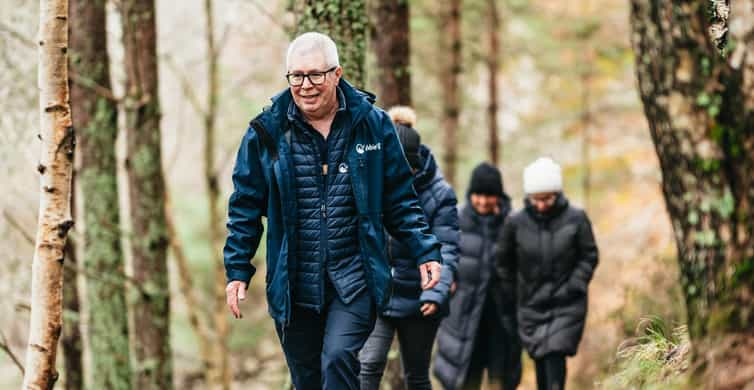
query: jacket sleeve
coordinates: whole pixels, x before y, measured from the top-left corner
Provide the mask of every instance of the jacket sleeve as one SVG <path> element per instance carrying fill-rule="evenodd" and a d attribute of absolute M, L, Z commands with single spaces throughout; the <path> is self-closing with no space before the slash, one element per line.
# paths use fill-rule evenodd
<path fill-rule="evenodd" d="M 417 195 L 413 187 L 413 177 L 399 141 L 394 127 L 388 116 L 383 111 L 381 125 L 384 133 L 383 144 L 384 149 L 383 172 L 383 223 L 388 232 L 400 242 L 407 247 L 417 260 L 417 266 L 430 261 L 442 262 L 440 251 L 440 243 L 431 233 L 418 200 Z"/>
<path fill-rule="evenodd" d="M 229 199 L 227 228 L 228 234 L 224 248 L 224 263 L 227 281 L 243 281 L 248 285 L 251 278 L 256 270 L 250 261 L 256 252 L 263 232 L 263 227 L 261 219 L 265 214 L 268 190 L 259 159 L 259 141 L 255 131 L 250 127 L 241 142 L 232 175 L 234 190 Z"/>
<path fill-rule="evenodd" d="M 420 297 L 420 302 L 432 302 L 441 307 L 441 312 L 447 312 L 447 306 L 449 299 L 451 284 L 455 281 L 457 269 L 457 265 L 459 253 L 459 243 L 460 237 L 456 196 L 450 188 L 445 188 L 439 200 L 440 203 L 432 218 L 431 224 L 433 233 L 441 243 L 441 251 L 443 262 L 440 281 L 433 289 L 423 291 Z"/>
<path fill-rule="evenodd" d="M 568 283 L 569 287 L 582 293 L 586 293 L 588 289 L 588 285 L 593 275 L 595 269 L 598 263 L 598 250 L 593 233 L 590 220 L 586 214 L 584 213 L 577 232 L 577 241 L 579 258 L 575 267 L 571 275 Z"/>
<path fill-rule="evenodd" d="M 502 297 L 504 302 L 515 303 L 517 272 L 516 228 L 513 219 L 509 217 L 504 223 L 499 233 L 496 247 L 495 258 L 496 269 L 497 275 L 500 280 L 501 289 L 504 296 Z"/>

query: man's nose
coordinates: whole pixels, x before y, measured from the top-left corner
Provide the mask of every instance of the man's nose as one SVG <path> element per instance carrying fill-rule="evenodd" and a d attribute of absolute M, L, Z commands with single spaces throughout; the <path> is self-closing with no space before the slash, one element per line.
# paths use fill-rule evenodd
<path fill-rule="evenodd" d="M 301 87 L 304 88 L 312 88 L 314 85 L 309 78 L 310 77 L 304 77 L 303 83 L 302 83 Z"/>

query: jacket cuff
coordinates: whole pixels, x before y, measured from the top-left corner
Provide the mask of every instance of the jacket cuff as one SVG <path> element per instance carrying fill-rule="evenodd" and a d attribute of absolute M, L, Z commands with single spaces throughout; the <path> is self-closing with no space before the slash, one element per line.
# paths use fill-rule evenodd
<path fill-rule="evenodd" d="M 439 248 L 433 248 L 433 249 L 424 254 L 417 259 L 417 266 L 421 265 L 428 262 L 435 261 L 442 265 L 443 263 L 441 253 Z"/>
<path fill-rule="evenodd" d="M 235 281 L 240 281 L 245 283 L 248 290 L 251 278 L 256 271 L 252 268 L 246 270 L 231 268 L 226 270 L 226 276 L 227 280 L 226 284 Z"/>

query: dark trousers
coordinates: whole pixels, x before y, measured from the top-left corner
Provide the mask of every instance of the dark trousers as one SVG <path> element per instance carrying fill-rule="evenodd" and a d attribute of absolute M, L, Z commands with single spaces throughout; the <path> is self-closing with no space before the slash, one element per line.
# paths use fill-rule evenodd
<path fill-rule="evenodd" d="M 522 373 L 521 356 L 522 349 L 517 335 L 512 326 L 506 327 L 502 324 L 493 299 L 487 299 L 480 320 L 475 343 L 463 388 L 468 389 L 480 389 L 483 379 L 483 373 L 486 367 L 489 386 L 487 388 L 511 390 L 516 388 L 520 382 Z"/>
<path fill-rule="evenodd" d="M 291 375 L 293 384 L 297 390 L 342 389 L 358 390 L 360 365 L 358 355 L 374 326 L 376 314 L 375 306 L 368 291 L 364 291 L 349 304 L 344 304 L 339 297 L 334 297 L 321 313 L 298 306 L 294 306 L 289 327 L 283 329 L 276 323 L 276 328 Z"/>
<path fill-rule="evenodd" d="M 566 370 L 566 358 L 564 355 L 556 354 L 549 354 L 540 359 L 535 360 L 537 384 L 539 390 L 565 390 Z"/>
<path fill-rule="evenodd" d="M 373 331 L 360 353 L 361 367 L 361 390 L 378 390 L 387 361 L 388 354 L 395 334 L 397 332 L 400 348 L 401 363 L 404 371 L 404 379 L 407 389 L 411 390 L 432 388 L 429 376 L 429 368 L 433 344 L 439 325 L 439 320 L 430 318 L 413 317 L 407 318 L 396 318 L 379 316 Z"/>

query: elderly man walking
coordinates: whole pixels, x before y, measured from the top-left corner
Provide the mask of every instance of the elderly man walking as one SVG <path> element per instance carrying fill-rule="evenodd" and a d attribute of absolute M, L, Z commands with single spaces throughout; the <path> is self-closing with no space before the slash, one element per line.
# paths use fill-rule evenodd
<path fill-rule="evenodd" d="M 310 32 L 297 37 L 289 46 L 286 60 L 288 88 L 272 98 L 272 105 L 253 120 L 241 143 L 233 173 L 234 191 L 229 200 L 228 235 L 224 251 L 227 280 L 227 303 L 235 318 L 241 318 L 238 300 L 242 300 L 255 269 L 250 263 L 262 235 L 262 216 L 267 218 L 267 269 L 266 273 L 268 310 L 273 319 L 291 374 L 296 389 L 359 389 L 359 368 L 358 353 L 373 329 L 377 311 L 383 308 L 391 293 L 390 267 L 385 257 L 385 229 L 404 244 L 413 254 L 422 277 L 423 289 L 433 288 L 439 280 L 441 265 L 440 244 L 431 233 L 413 188 L 412 174 L 391 121 L 385 112 L 373 106 L 374 96 L 356 89 L 343 79 L 335 43 L 326 35 Z"/>

